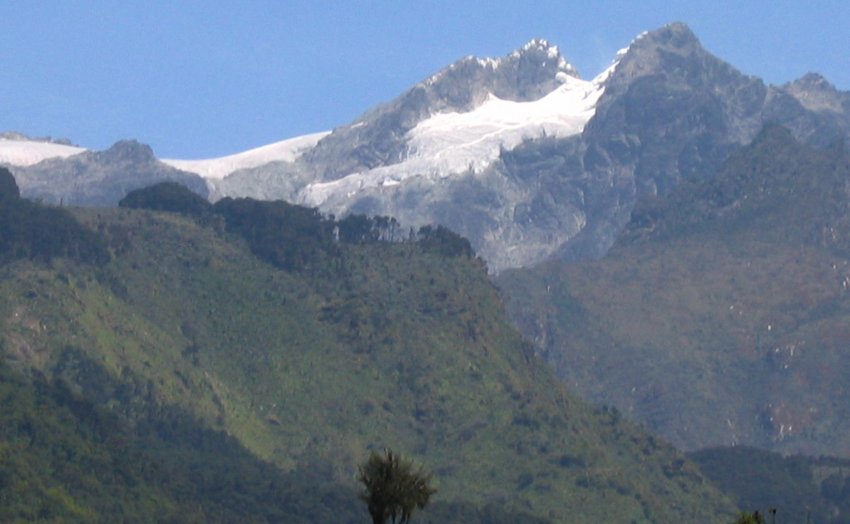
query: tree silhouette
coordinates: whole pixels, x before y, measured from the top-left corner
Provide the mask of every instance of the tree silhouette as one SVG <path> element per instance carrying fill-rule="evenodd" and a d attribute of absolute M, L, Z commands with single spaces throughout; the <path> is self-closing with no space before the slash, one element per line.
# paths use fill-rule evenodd
<path fill-rule="evenodd" d="M 765 520 L 763 516 L 759 511 L 755 511 L 754 513 L 742 512 L 738 519 L 735 522 L 735 524 L 765 524 Z"/>
<path fill-rule="evenodd" d="M 403 458 L 390 450 L 384 450 L 383 455 L 373 451 L 366 463 L 361 466 L 358 480 L 364 487 L 361 498 L 366 504 L 374 524 L 385 524 L 389 518 L 393 524 L 405 524 L 409 523 L 415 510 L 424 508 L 436 490 L 431 485 L 431 474 L 426 472 L 422 468 L 414 469 L 412 461 Z"/>

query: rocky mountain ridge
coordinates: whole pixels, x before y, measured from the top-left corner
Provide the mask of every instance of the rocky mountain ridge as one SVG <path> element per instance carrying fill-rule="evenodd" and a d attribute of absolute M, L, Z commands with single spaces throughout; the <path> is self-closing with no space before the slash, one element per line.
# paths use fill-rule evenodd
<path fill-rule="evenodd" d="M 619 54 L 610 68 L 591 81 L 582 80 L 555 45 L 536 39 L 498 60 L 466 57 L 419 83 L 398 98 L 364 113 L 356 120 L 287 152 L 285 157 L 205 180 L 210 198 L 246 196 L 312 205 L 337 216 L 353 213 L 392 215 L 407 227 L 439 222 L 468 237 L 493 271 L 530 266 L 552 257 L 573 260 L 598 258 L 608 250 L 641 195 L 666 194 L 684 179 L 713 175 L 732 149 L 750 141 L 765 123 L 781 123 L 806 143 L 821 146 L 850 137 L 849 96 L 812 74 L 783 86 L 767 86 L 760 80 L 742 73 L 705 50 L 687 25 L 675 23 L 641 35 Z M 115 203 L 93 189 L 92 184 L 109 184 L 102 175 L 84 175 L 86 168 L 63 169 L 79 179 L 73 193 L 66 183 L 54 187 L 29 180 L 48 180 L 63 161 L 15 170 L 25 195 L 38 185 L 40 197 L 49 201 Z M 170 164 L 193 170 L 191 163 Z"/>
<path fill-rule="evenodd" d="M 14 175 L 24 197 L 38 199 L 48 203 L 101 207 L 114 205 L 130 191 L 162 181 L 169 180 L 180 182 L 202 196 L 207 197 L 209 193 L 206 183 L 199 175 L 178 170 L 159 161 L 150 147 L 132 140 L 122 140 L 103 151 L 83 151 L 67 157 L 48 158 L 31 166 L 13 168 Z"/>

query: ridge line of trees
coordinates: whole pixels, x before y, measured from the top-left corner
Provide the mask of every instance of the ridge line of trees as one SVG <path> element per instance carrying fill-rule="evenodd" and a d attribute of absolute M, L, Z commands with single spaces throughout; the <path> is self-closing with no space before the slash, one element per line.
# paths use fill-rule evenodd
<path fill-rule="evenodd" d="M 101 265 L 109 261 L 110 257 L 104 241 L 98 234 L 79 223 L 67 210 L 57 207 L 47 206 L 21 198 L 19 189 L 11 172 L 5 168 L 0 168 L 0 261 L 27 259 L 48 262 L 55 258 L 66 257 L 86 263 Z"/>
<path fill-rule="evenodd" d="M 332 215 L 323 215 L 319 210 L 281 201 L 261 201 L 249 198 L 224 198 L 213 204 L 176 182 L 164 182 L 133 191 L 119 202 L 119 207 L 171 212 L 190 216 L 203 224 L 217 223 L 226 230 L 244 237 L 255 255 L 283 269 L 290 271 L 314 267 L 327 259 L 340 258 L 339 244 L 360 245 L 364 244 L 409 242 L 445 257 L 475 258 L 475 254 L 468 240 L 443 226 L 423 226 L 416 230 L 411 227 L 405 236 L 400 223 L 393 217 L 353 214 L 339 220 Z"/>

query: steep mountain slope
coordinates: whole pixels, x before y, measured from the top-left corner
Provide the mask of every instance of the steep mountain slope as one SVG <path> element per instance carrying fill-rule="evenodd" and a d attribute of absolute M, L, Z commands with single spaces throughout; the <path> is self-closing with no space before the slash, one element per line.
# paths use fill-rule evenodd
<path fill-rule="evenodd" d="M 488 173 L 503 153 L 532 138 L 577 136 L 593 113 L 593 107 L 604 89 L 598 81 L 583 81 L 561 55 L 557 47 L 543 40 L 534 40 L 508 56 L 497 59 L 467 57 L 413 87 L 397 99 L 364 114 L 352 124 L 338 128 L 292 164 L 274 164 L 238 172 L 214 183 L 213 194 L 281 199 L 319 206 L 323 211 L 341 215 L 351 212 L 394 215 L 405 225 L 416 226 L 427 223 L 442 223 L 458 230 L 470 238 L 493 269 L 501 268 L 525 249 L 512 245 L 515 254 L 510 256 L 497 230 L 509 222 L 517 199 L 539 191 L 498 175 L 494 181 Z M 508 235 L 518 238 L 523 232 L 514 228 Z"/>
<path fill-rule="evenodd" d="M 614 405 L 684 449 L 742 443 L 790 452 L 850 456 L 848 388 L 847 343 L 850 213 L 850 160 L 843 146 L 821 151 L 798 144 L 784 128 L 768 127 L 752 144 L 735 153 L 716 177 L 682 184 L 667 197 L 644 202 L 636 208 L 624 233 L 604 260 L 573 265 L 553 262 L 535 269 L 506 274 L 500 279 L 513 317 L 567 383 L 591 400 Z"/>
<path fill-rule="evenodd" d="M 21 260 L 4 265 L 0 274 L 0 316 L 3 320 L 3 354 L 10 368 L 66 382 L 72 390 L 134 424 L 146 413 L 177 408 L 207 428 L 225 432 L 256 457 L 288 472 L 309 471 L 314 478 L 352 490 L 356 467 L 369 450 L 389 446 L 414 457 L 434 472 L 440 489 L 435 512 L 449 503 L 523 512 L 552 521 L 724 521 L 729 505 L 676 450 L 607 412 L 595 411 L 568 395 L 503 318 L 500 301 L 478 262 L 464 256 L 448 256 L 438 243 L 338 244 L 328 252 L 314 254 L 301 265 L 285 271 L 251 255 L 264 229 L 279 230 L 263 206 L 237 202 L 258 221 L 235 228 L 223 215 L 202 215 L 195 221 L 173 214 L 121 209 L 75 210 L 75 215 L 107 239 L 112 260 L 96 267 L 60 258 L 47 265 Z M 277 260 L 275 251 L 258 251 Z M 116 386 L 104 387 L 104 376 Z"/>

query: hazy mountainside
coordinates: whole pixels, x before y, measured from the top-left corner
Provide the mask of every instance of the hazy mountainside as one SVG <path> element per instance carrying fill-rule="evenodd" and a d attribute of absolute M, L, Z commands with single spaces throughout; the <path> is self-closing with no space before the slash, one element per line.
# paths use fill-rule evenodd
<path fill-rule="evenodd" d="M 130 140 L 117 143 L 107 150 L 98 152 L 82 151 L 67 157 L 48 158 L 32 165 L 11 167 L 24 197 L 42 200 L 47 203 L 93 206 L 115 206 L 122 197 L 132 190 L 142 188 L 157 182 L 168 180 L 180 182 L 205 198 L 209 194 L 206 183 L 199 175 L 178 170 L 157 160 L 149 146 Z M 4 141 L 0 141 L 1 150 Z"/>
<path fill-rule="evenodd" d="M 750 141 L 766 121 L 783 124 L 805 143 L 822 146 L 848 137 L 850 126 L 850 94 L 837 90 L 821 77 L 812 74 L 778 88 L 741 73 L 706 51 L 686 25 L 675 23 L 639 36 L 618 55 L 610 68 L 591 80 L 582 80 L 557 47 L 544 40 L 534 40 L 501 59 L 466 57 L 419 83 L 394 100 L 370 110 L 355 121 L 325 134 L 308 135 L 219 159 L 165 162 L 205 176 L 211 198 L 247 196 L 306 204 L 341 217 L 350 212 L 394 216 L 406 227 L 434 223 L 447 225 L 467 237 L 492 270 L 533 265 L 554 256 L 574 260 L 602 257 L 628 219 L 632 208 L 641 195 L 665 194 L 685 178 L 712 175 L 733 149 Z M 127 179 L 103 177 L 103 165 L 80 162 L 71 158 L 22 169 L 19 179 L 24 192 L 56 202 L 114 205 L 119 186 L 130 188 Z M 162 164 L 152 165 L 147 159 L 140 177 L 131 163 L 118 170 L 130 177 L 144 178 L 142 185 L 165 178 Z M 48 184 L 56 172 L 66 173 L 67 184 Z M 95 189 L 106 184 L 116 191 Z"/>
<path fill-rule="evenodd" d="M 739 507 L 748 511 L 758 510 L 764 515 L 768 515 L 771 508 L 776 509 L 776 521 L 796 523 L 811 522 L 842 524 L 850 522 L 850 461 L 831 458 L 815 458 L 797 455 L 789 456 L 745 446 L 704 449 L 688 455 L 697 462 L 708 477 L 733 497 Z"/>
<path fill-rule="evenodd" d="M 504 319 L 501 304 L 481 265 L 449 235 L 426 229 L 415 242 L 331 241 L 321 232 L 345 228 L 305 209 L 278 203 L 225 200 L 207 209 L 195 208 L 194 199 L 180 197 L 170 202 L 193 209 L 192 216 L 132 209 L 75 209 L 74 216 L 95 231 L 109 249 L 109 259 L 92 263 L 60 257 L 43 264 L 20 253 L 0 268 L 0 317 L 3 323 L 4 382 L 19 383 L 11 429 L 0 441 L 4 485 L 15 485 L 17 508 L 46 507 L 53 516 L 108 515 L 109 503 L 150 495 L 125 511 L 160 503 L 175 511 L 198 500 L 198 517 L 244 511 L 247 519 L 325 522 L 327 508 L 340 508 L 334 521 L 355 522 L 367 517 L 349 519 L 356 467 L 370 449 L 390 447 L 415 458 L 434 472 L 440 493 L 422 521 L 489 521 L 497 514 L 505 521 L 652 522 L 729 520 L 730 505 L 682 455 L 607 410 L 593 410 L 568 394 Z M 86 409 L 104 413 L 127 434 L 126 475 L 102 504 L 90 495 L 104 489 L 93 475 L 54 468 L 94 460 L 103 465 L 119 460 L 100 420 L 85 415 Z M 246 468 L 243 481 L 215 472 L 220 465 Z M 178 447 L 185 431 L 210 447 Z M 280 506 L 253 503 L 278 491 Z M 307 230 L 313 243 L 284 242 L 268 247 L 269 241 L 297 240 Z M 265 482 L 252 483 L 267 465 L 275 466 Z M 32 414 L 31 402 L 40 402 L 46 409 Z M 74 412 L 68 402 L 91 406 Z M 151 455 L 136 461 L 134 449 Z M 217 466 L 207 456 L 222 453 Z"/>
<path fill-rule="evenodd" d="M 567 384 L 591 400 L 613 405 L 684 449 L 744 443 L 785 452 L 850 456 L 850 409 L 845 392 L 850 388 L 847 352 L 850 279 L 850 203 L 850 161 L 844 145 L 818 151 L 794 141 L 787 129 L 768 126 L 750 145 L 733 154 L 714 179 L 700 179 L 680 185 L 666 198 L 651 199 L 638 205 L 622 236 L 603 260 L 572 265 L 553 262 L 528 271 L 507 272 L 500 279 L 511 315 Z"/>
<path fill-rule="evenodd" d="M 838 90 L 819 74 L 810 73 L 781 87 L 773 95 L 776 99 L 772 109 L 776 120 L 795 130 L 795 135 L 803 138 L 809 143 L 822 146 L 829 145 L 836 141 L 836 137 L 850 133 L 850 92 Z"/>

